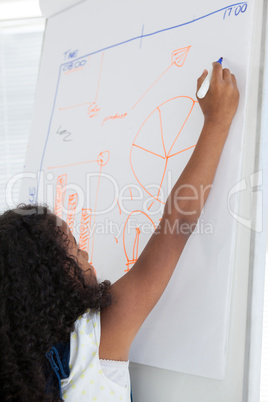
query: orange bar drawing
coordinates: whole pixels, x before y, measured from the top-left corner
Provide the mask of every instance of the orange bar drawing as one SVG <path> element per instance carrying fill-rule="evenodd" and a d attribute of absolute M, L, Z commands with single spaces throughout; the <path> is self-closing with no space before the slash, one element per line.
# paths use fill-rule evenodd
<path fill-rule="evenodd" d="M 61 218 L 62 218 L 63 207 L 65 195 L 65 190 L 67 182 L 67 174 L 63 174 L 65 175 L 58 176 L 57 181 L 56 199 L 55 201 L 54 214 Z"/>
<path fill-rule="evenodd" d="M 73 194 L 69 196 L 68 207 L 67 219 L 67 223 L 72 233 L 73 233 L 74 224 L 75 220 L 76 207 L 77 207 L 78 194 L 76 193 Z"/>
<path fill-rule="evenodd" d="M 92 209 L 86 209 L 82 208 L 81 225 L 79 243 L 79 247 L 80 249 L 86 251 L 88 254 L 89 250 L 89 241 L 91 226 Z"/>

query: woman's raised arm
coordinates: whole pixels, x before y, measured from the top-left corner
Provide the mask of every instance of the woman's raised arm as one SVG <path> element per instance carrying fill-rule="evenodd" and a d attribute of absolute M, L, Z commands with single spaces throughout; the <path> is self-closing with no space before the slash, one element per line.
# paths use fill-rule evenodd
<path fill-rule="evenodd" d="M 140 327 L 163 293 L 171 277 L 187 241 L 197 222 L 212 185 L 221 154 L 234 116 L 238 107 L 239 95 L 235 77 L 218 63 L 214 63 L 210 88 L 206 96 L 199 103 L 204 115 L 204 125 L 194 151 L 184 170 L 174 186 L 167 200 L 161 221 L 132 269 L 115 283 L 111 287 L 113 302 L 111 306 L 101 312 L 101 331 L 100 358 L 115 360 L 128 360 L 128 355 L 131 344 Z M 198 91 L 208 72 L 204 71 L 197 84 Z"/>

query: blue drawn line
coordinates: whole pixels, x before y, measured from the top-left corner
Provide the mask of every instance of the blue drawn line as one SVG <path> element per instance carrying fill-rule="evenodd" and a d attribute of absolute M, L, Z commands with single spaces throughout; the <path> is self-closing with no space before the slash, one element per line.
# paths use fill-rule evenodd
<path fill-rule="evenodd" d="M 134 37 L 129 39 L 100 49 L 92 52 L 86 55 L 80 57 L 72 61 L 73 63 L 77 61 L 86 57 L 94 55 L 116 47 L 132 42 L 136 40 L 142 40 L 143 38 L 147 38 L 158 34 L 172 30 L 185 26 L 201 20 L 208 17 L 221 12 L 232 7 L 239 6 L 237 5 L 247 4 L 247 1 L 240 2 L 230 5 L 200 17 L 187 22 L 150 33 L 144 35 L 142 31 L 142 35 Z M 60 65 L 60 69 L 59 74 L 56 91 L 55 97 L 53 105 L 52 114 L 50 120 L 47 136 L 41 161 L 40 167 L 40 171 L 42 170 L 44 158 L 50 133 L 50 129 L 54 113 L 55 106 L 56 102 L 58 89 L 61 75 L 61 71 L 62 67 L 71 63 L 69 62 L 65 62 Z M 37 191 L 37 196 L 38 194 L 39 184 L 38 182 Z"/>
<path fill-rule="evenodd" d="M 121 42 L 99 49 L 88 54 L 80 57 L 71 62 L 75 62 L 83 58 L 94 55 L 99 53 L 131 42 L 142 38 L 146 38 L 151 36 L 165 32 L 185 26 L 193 23 L 208 17 L 215 14 L 223 11 L 232 7 L 239 6 L 237 5 L 247 4 L 247 1 L 236 3 L 225 7 L 205 15 L 187 22 L 160 30 L 151 33 L 145 34 L 131 38 Z M 63 66 L 67 64 L 70 64 L 70 62 L 66 62 L 60 65 Z"/>
<path fill-rule="evenodd" d="M 142 46 L 142 41 L 144 30 L 144 25 L 143 23 L 142 28 L 141 38 L 140 45 L 140 50 Z"/>

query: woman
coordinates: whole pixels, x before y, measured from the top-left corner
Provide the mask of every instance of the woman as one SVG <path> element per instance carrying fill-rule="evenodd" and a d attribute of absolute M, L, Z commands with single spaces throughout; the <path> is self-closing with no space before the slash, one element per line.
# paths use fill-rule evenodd
<path fill-rule="evenodd" d="M 58 219 L 44 207 L 21 206 L 16 210 L 7 211 L 0 218 L 0 300 L 1 388 L 0 395 L 1 401 L 36 401 L 75 400 L 130 401 L 128 366 L 128 355 L 131 344 L 140 327 L 161 296 L 171 277 L 186 243 L 196 224 L 209 192 L 203 193 L 203 189 L 210 189 L 229 130 L 238 105 L 239 94 L 234 76 L 218 63 L 214 63 L 210 88 L 205 98 L 198 100 L 204 115 L 204 124 L 199 140 L 187 165 L 169 195 L 161 221 L 133 268 L 125 275 L 112 285 L 107 281 L 98 284 L 92 267 L 87 261 L 88 255 L 79 249 L 66 223 Z M 198 91 L 207 74 L 205 70 L 197 84 Z M 192 198 L 193 188 L 197 196 Z"/>

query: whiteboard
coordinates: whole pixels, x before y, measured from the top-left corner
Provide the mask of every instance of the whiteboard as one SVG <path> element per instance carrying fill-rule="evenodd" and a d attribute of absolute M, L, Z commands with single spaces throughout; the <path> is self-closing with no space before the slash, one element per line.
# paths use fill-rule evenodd
<path fill-rule="evenodd" d="M 222 0 L 201 2 L 194 1 L 182 2 L 157 2 L 153 1 L 129 3 L 118 0 L 112 3 L 105 0 L 99 2 L 85 1 L 53 17 L 48 20 L 39 79 L 35 115 L 28 151 L 21 197 L 26 203 L 46 202 L 68 222 L 81 247 L 87 250 L 99 277 L 115 281 L 132 267 L 160 219 L 167 196 L 191 155 L 202 127 L 203 118 L 195 97 L 196 79 L 211 62 L 223 56 L 237 76 L 241 98 L 239 108 L 221 158 L 214 185 L 198 223 L 196 231 L 189 240 L 170 283 L 161 299 L 142 327 L 133 344 L 130 359 L 135 362 L 171 370 L 218 379 L 224 378 L 226 370 L 226 353 L 228 332 L 238 197 L 236 193 L 236 184 L 240 177 L 244 122 L 252 31 L 254 0 L 232 4 Z"/>

